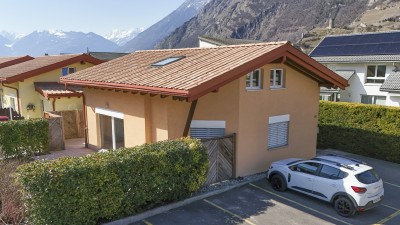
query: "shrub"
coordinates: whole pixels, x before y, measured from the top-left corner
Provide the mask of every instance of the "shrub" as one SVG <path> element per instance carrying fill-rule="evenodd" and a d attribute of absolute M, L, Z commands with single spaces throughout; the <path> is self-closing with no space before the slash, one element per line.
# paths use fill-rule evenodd
<path fill-rule="evenodd" d="M 30 120 L 16 120 L 12 121 L 0 122 L 0 158 L 29 157 L 38 154 L 44 154 L 49 152 L 48 141 L 48 124 L 47 120 L 43 119 L 32 119 Z"/>
<path fill-rule="evenodd" d="M 319 123 L 318 148 L 332 148 L 344 150 L 353 153 L 372 157 L 394 162 L 400 163 L 400 108 L 382 106 L 351 103 L 340 103 L 320 101 Z"/>
<path fill-rule="evenodd" d="M 15 182 L 15 172 L 17 167 L 27 162 L 26 160 L 20 159 L 14 159 L 10 160 L 0 160 L 0 224 L 21 224 L 25 217 L 25 210 L 20 190 L 20 186 Z"/>
<path fill-rule="evenodd" d="M 34 224 L 51 224 L 55 225 L 62 224 L 96 224 L 102 221 L 114 219 L 142 211 L 154 206 L 178 200 L 188 196 L 193 192 L 199 189 L 206 179 L 208 157 L 203 145 L 197 140 L 185 138 L 186 139 L 164 141 L 152 144 L 147 144 L 133 148 L 125 148 L 104 153 L 98 153 L 80 158 L 65 158 L 48 162 L 36 162 L 24 165 L 19 168 L 18 180 L 22 187 L 29 214 L 30 221 Z"/>

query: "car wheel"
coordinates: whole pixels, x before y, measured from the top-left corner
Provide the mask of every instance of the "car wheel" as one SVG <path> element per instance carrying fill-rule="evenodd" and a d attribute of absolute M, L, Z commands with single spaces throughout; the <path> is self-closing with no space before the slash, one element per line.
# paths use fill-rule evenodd
<path fill-rule="evenodd" d="M 274 190 L 281 192 L 286 190 L 286 183 L 284 179 L 281 175 L 275 174 L 277 175 L 273 175 L 271 179 L 271 185 Z"/>
<path fill-rule="evenodd" d="M 336 212 L 340 215 L 344 217 L 349 217 L 355 214 L 356 211 L 354 206 L 352 202 L 349 198 L 340 196 L 342 197 L 339 197 L 335 200 L 334 205 Z"/>

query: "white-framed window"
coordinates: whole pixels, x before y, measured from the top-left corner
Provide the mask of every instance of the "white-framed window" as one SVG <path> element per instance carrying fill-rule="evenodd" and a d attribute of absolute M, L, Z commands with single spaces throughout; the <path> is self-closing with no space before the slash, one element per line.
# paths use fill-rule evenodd
<path fill-rule="evenodd" d="M 254 90 L 261 89 L 261 69 L 257 69 L 249 73 L 246 77 L 246 89 L 249 90 Z"/>
<path fill-rule="evenodd" d="M 17 98 L 15 97 L 9 96 L 9 107 L 13 109 L 15 111 L 17 111 Z"/>
<path fill-rule="evenodd" d="M 380 84 L 384 83 L 386 75 L 386 65 L 369 65 L 367 66 L 366 81 L 364 82 L 369 83 L 373 83 Z"/>
<path fill-rule="evenodd" d="M 274 89 L 283 88 L 284 86 L 284 74 L 283 69 L 272 69 L 270 72 L 270 88 Z"/>
<path fill-rule="evenodd" d="M 65 67 L 63 68 L 62 69 L 62 76 L 65 76 L 76 72 L 76 68 L 74 67 Z"/>
<path fill-rule="evenodd" d="M 100 135 L 101 141 L 101 149 L 117 149 L 125 146 L 124 122 L 124 113 L 118 112 L 112 110 L 100 108 L 95 108 L 95 112 L 97 115 Z"/>
<path fill-rule="evenodd" d="M 386 96 L 382 96 L 366 95 L 361 95 L 361 103 L 366 104 L 384 105 L 386 105 Z"/>
<path fill-rule="evenodd" d="M 217 137 L 221 137 L 225 135 L 225 129 L 226 123 L 225 121 L 221 121 L 213 120 L 214 121 L 206 120 L 194 120 L 191 122 L 190 131 L 190 135 L 192 138 L 205 139 L 213 138 Z"/>
<path fill-rule="evenodd" d="M 268 150 L 281 147 L 288 146 L 289 136 L 289 127 L 290 115 L 288 114 L 286 115 L 275 116 L 269 117 L 268 132 Z"/>
<path fill-rule="evenodd" d="M 340 94 L 338 93 L 320 93 L 320 98 L 318 99 L 325 101 L 340 101 Z"/>

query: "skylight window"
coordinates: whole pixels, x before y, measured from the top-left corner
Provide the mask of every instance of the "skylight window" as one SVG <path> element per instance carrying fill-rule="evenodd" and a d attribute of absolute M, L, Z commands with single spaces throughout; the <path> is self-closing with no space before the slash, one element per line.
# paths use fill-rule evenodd
<path fill-rule="evenodd" d="M 175 57 L 170 57 L 154 63 L 150 65 L 153 66 L 164 66 L 170 64 L 179 60 L 183 58 L 185 58 L 185 56 L 173 56 Z"/>

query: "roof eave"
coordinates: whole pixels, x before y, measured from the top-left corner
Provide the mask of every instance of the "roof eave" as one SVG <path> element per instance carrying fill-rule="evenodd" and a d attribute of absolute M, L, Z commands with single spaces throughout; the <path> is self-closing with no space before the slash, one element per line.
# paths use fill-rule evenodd
<path fill-rule="evenodd" d="M 124 84 L 114 83 L 110 83 L 91 81 L 73 80 L 60 78 L 60 83 L 67 84 L 82 86 L 87 87 L 104 88 L 109 89 L 124 90 L 134 92 L 150 94 L 165 95 L 169 96 L 184 97 L 188 97 L 189 92 L 185 90 L 181 90 L 165 88 L 152 87 L 135 85 Z"/>
<path fill-rule="evenodd" d="M 4 68 L 10 66 L 24 62 L 34 59 L 34 58 L 28 55 L 18 58 L 5 62 L 1 64 L 0 63 L 0 68 Z"/>
<path fill-rule="evenodd" d="M 289 48 L 289 53 L 288 57 L 293 60 L 300 65 L 310 70 L 318 75 L 323 79 L 332 84 L 332 87 L 338 87 L 342 89 L 345 89 L 348 85 L 349 87 L 348 81 L 337 74 L 331 70 L 321 64 L 312 58 L 307 56 L 307 55 L 292 46 L 293 47 Z M 301 57 L 304 55 L 306 57 Z"/>
<path fill-rule="evenodd" d="M 328 87 L 337 87 L 344 89 L 349 86 L 348 81 L 338 75 L 300 51 L 293 47 L 290 43 L 286 43 L 286 44 L 273 50 L 266 53 L 250 62 L 233 69 L 229 72 L 226 73 L 200 85 L 189 90 L 189 96 L 188 100 L 191 101 L 195 100 L 208 93 L 217 89 L 247 73 L 260 67 L 264 65 L 272 62 L 276 60 L 285 56 L 314 73 L 325 82 L 318 81 L 320 85 L 324 85 Z M 317 80 L 315 76 L 314 79 Z"/>
<path fill-rule="evenodd" d="M 193 101 L 209 93 L 218 89 L 223 86 L 256 69 L 264 65 L 272 62 L 279 58 L 283 57 L 285 52 L 288 47 L 286 46 L 291 46 L 290 43 L 286 43 L 286 44 L 276 48 L 251 61 L 241 65 L 219 76 L 189 90 L 189 94 L 188 101 Z"/>

